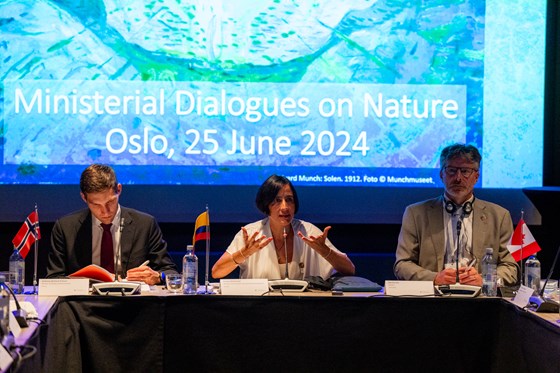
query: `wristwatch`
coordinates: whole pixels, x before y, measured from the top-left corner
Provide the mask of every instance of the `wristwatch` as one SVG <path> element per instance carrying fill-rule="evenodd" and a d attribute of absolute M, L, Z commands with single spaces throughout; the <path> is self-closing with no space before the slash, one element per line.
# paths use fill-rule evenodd
<path fill-rule="evenodd" d="M 163 272 L 160 272 L 160 282 L 161 284 L 165 284 L 165 276 L 166 278 L 165 272 L 161 271 Z"/>

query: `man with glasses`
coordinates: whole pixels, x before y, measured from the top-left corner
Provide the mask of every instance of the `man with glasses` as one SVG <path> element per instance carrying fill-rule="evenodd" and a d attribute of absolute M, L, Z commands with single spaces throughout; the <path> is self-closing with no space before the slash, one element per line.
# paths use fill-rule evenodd
<path fill-rule="evenodd" d="M 513 230 L 512 220 L 509 211 L 496 204 L 475 198 L 473 191 L 479 176 L 481 156 L 477 148 L 471 145 L 455 144 L 443 149 L 440 156 L 440 177 L 444 185 L 444 192 L 442 196 L 410 205 L 405 210 L 398 242 L 394 272 L 397 279 L 408 280 L 433 281 L 435 285 L 455 284 L 457 279 L 457 260 L 459 264 L 459 280 L 460 284 L 482 286 L 481 263 L 487 247 L 494 248 L 494 257 L 497 261 L 498 285 L 514 286 L 518 281 L 518 266 L 507 249 Z"/>

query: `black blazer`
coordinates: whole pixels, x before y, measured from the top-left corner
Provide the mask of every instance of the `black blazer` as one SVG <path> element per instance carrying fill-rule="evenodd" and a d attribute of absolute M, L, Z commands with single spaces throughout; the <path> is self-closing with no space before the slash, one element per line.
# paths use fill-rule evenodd
<path fill-rule="evenodd" d="M 139 266 L 146 260 L 150 261 L 149 266 L 159 272 L 178 272 L 167 250 L 167 244 L 154 217 L 139 211 L 121 206 L 121 217 L 125 219 L 121 239 L 121 260 L 122 270 L 125 276 L 127 270 Z M 61 218 L 55 222 L 51 235 L 51 248 L 48 255 L 47 278 L 66 276 L 92 263 L 92 216 L 91 211 L 87 208 L 72 213 Z"/>

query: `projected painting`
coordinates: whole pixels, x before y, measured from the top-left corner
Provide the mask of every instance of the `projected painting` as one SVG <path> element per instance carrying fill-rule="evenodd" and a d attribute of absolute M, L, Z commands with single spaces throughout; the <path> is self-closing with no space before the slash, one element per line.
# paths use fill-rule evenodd
<path fill-rule="evenodd" d="M 38 1 L 0 1 L 1 98 L 1 146 L 0 183 L 77 183 L 80 172 L 91 163 L 114 164 L 122 183 L 153 184 L 258 184 L 271 173 L 285 174 L 297 184 L 313 185 L 406 186 L 435 186 L 437 179 L 439 150 L 453 142 L 470 142 L 482 148 L 484 135 L 485 23 L 486 4 L 482 1 L 280 1 Z"/>

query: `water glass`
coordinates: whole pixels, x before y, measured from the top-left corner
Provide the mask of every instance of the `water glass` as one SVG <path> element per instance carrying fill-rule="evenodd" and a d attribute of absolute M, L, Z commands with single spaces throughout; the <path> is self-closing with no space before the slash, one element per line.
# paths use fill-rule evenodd
<path fill-rule="evenodd" d="M 544 287 L 543 296 L 545 299 L 549 299 L 553 300 L 558 301 L 557 295 L 558 285 L 558 280 L 556 280 L 550 279 L 546 284 L 546 286 Z M 544 281 L 543 280 L 543 285 L 544 285 Z"/>
<path fill-rule="evenodd" d="M 0 276 L 4 276 L 5 280 L 5 283 L 8 284 L 10 283 L 10 276 L 9 271 L 0 271 Z"/>
<path fill-rule="evenodd" d="M 183 287 L 183 278 L 181 274 L 166 274 L 166 284 L 167 290 L 174 294 L 181 293 L 182 293 Z"/>

